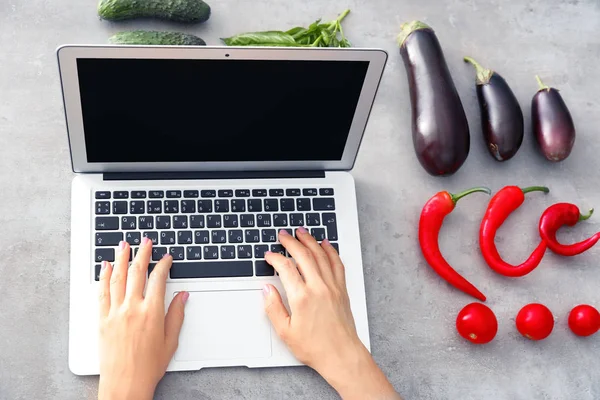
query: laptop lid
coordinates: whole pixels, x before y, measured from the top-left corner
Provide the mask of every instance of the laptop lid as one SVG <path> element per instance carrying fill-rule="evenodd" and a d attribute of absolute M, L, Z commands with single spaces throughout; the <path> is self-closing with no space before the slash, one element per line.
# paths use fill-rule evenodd
<path fill-rule="evenodd" d="M 79 172 L 263 171 L 274 170 L 348 170 L 353 166 L 387 58 L 383 50 L 355 49 L 104 46 L 63 46 L 57 50 L 73 170 Z"/>

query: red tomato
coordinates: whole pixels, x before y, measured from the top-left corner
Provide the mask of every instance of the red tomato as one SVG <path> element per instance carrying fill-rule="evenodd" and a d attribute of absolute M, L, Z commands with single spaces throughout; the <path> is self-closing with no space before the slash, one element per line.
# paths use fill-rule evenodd
<path fill-rule="evenodd" d="M 498 328 L 498 323 L 496 317 L 491 309 L 485 305 L 480 303 L 470 303 L 459 312 L 456 322 L 456 328 L 460 335 L 469 341 L 476 344 L 484 344 L 490 342 L 496 335 Z"/>
<path fill-rule="evenodd" d="M 600 313 L 593 307 L 589 305 L 578 305 L 572 309 L 569 315 L 568 324 L 573 333 L 579 336 L 589 336 L 597 332 L 600 328 Z"/>
<path fill-rule="evenodd" d="M 527 338 L 533 340 L 540 340 L 544 339 L 550 335 L 554 326 L 554 318 L 550 310 L 545 305 L 534 303 L 525 306 L 520 310 L 516 318 L 516 326 L 518 331 Z"/>

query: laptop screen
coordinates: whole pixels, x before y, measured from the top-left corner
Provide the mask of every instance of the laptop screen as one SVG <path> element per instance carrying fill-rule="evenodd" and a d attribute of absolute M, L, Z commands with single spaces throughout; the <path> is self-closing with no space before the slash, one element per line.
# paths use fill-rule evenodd
<path fill-rule="evenodd" d="M 78 58 L 77 63 L 87 158 L 89 163 L 134 162 L 203 162 L 341 160 L 369 64 L 368 61 L 248 60 L 131 59 L 96 59 Z"/>

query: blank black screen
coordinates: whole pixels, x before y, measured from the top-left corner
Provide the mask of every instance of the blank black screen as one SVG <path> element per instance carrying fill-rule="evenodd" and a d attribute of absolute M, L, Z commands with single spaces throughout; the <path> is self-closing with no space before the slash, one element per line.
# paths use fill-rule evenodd
<path fill-rule="evenodd" d="M 365 61 L 196 60 L 154 59 L 78 59 L 77 64 L 88 162 L 172 162 L 334 160 L 341 159 L 369 63 Z"/>

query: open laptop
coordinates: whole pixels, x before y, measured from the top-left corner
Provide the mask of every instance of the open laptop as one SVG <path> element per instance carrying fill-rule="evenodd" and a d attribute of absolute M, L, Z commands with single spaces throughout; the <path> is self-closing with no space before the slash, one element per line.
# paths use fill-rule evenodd
<path fill-rule="evenodd" d="M 346 266 L 348 292 L 360 339 L 370 348 L 354 180 L 350 175 L 388 55 L 383 50 L 345 49 L 104 46 L 63 46 L 57 50 L 73 169 L 77 174 L 72 184 L 69 361 L 71 371 L 79 375 L 98 374 L 97 278 L 102 260 L 113 261 L 120 240 L 127 240 L 135 250 L 143 236 L 153 239 L 153 264 L 169 251 L 174 259 L 167 285 L 165 307 L 178 291 L 190 291 L 178 349 L 167 370 L 195 370 L 205 367 L 228 366 L 266 367 L 300 365 L 275 334 L 263 310 L 262 288 L 268 281 L 285 294 L 279 279 L 263 257 L 265 250 L 286 252 L 277 241 L 277 230 L 305 226 L 319 241 L 328 238 L 338 250 Z"/>

